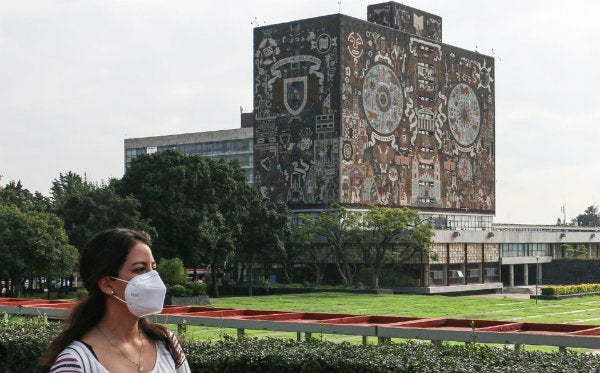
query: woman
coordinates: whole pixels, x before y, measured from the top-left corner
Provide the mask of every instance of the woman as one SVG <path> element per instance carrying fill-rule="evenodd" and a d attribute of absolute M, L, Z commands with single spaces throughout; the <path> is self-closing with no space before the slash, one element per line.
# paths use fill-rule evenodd
<path fill-rule="evenodd" d="M 64 330 L 49 346 L 42 359 L 43 365 L 51 365 L 50 373 L 73 372 L 89 373 L 160 372 L 186 373 L 191 372 L 182 349 L 174 334 L 163 326 L 152 323 L 143 316 L 161 312 L 166 289 L 156 271 L 156 265 L 150 247 L 150 237 L 144 232 L 127 229 L 113 229 L 98 233 L 87 242 L 80 257 L 80 275 L 89 296 L 73 309 Z"/>

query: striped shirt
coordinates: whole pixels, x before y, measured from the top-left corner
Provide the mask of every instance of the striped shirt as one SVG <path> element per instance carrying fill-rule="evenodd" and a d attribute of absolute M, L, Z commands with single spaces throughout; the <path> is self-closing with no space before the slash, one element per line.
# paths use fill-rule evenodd
<path fill-rule="evenodd" d="M 74 341 L 61 352 L 48 372 L 53 373 L 110 373 L 97 359 L 91 347 L 80 341 Z M 178 348 L 178 357 L 179 363 L 176 367 L 176 363 L 165 344 L 157 341 L 156 343 L 157 351 L 157 358 L 154 368 L 148 373 L 191 373 L 188 363 L 183 354 L 182 349 Z M 179 346 L 179 342 L 175 345 Z"/>

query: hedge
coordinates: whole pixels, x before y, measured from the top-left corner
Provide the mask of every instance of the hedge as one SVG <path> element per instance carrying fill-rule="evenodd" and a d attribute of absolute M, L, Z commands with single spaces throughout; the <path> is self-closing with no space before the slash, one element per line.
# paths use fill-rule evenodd
<path fill-rule="evenodd" d="M 575 285 L 566 285 L 546 286 L 541 289 L 541 294 L 549 296 L 566 295 L 581 294 L 592 293 L 596 293 L 600 292 L 600 284 L 579 284 Z"/>
<path fill-rule="evenodd" d="M 409 372 L 595 372 L 600 370 L 600 356 L 593 354 L 568 352 L 564 353 L 549 353 L 492 347 L 479 344 L 460 345 L 452 344 L 435 344 L 424 342 L 393 343 L 382 345 L 358 345 L 347 343 L 335 343 L 315 339 L 300 341 L 267 338 L 263 339 L 247 338 L 239 341 L 230 337 L 211 342 L 190 342 L 182 338 L 192 373 L 243 372 L 282 373 L 359 372 L 363 373 Z M 29 372 L 45 372 L 37 364 L 39 356 L 45 347 L 61 328 L 61 324 L 45 322 L 41 317 L 35 320 L 19 321 L 0 320 L 0 373 Z"/>
<path fill-rule="evenodd" d="M 492 347 L 478 344 L 463 345 L 435 344 L 416 341 L 381 345 L 357 345 L 346 343 L 325 342 L 314 339 L 302 342 L 274 339 L 245 339 L 241 341 L 231 339 L 211 343 L 207 342 L 197 343 L 187 346 L 188 358 L 193 372 L 211 373 L 226 372 L 320 373 L 329 372 L 381 373 L 392 372 L 402 373 L 415 372 L 509 372 L 513 373 L 548 372 L 597 372 L 600 368 L 600 355 L 577 353 L 569 351 L 565 353 L 549 353 Z"/>

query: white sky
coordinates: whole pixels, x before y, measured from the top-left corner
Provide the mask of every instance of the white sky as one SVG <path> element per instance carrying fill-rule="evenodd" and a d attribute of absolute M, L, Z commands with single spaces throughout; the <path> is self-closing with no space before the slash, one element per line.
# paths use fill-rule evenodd
<path fill-rule="evenodd" d="M 252 110 L 252 23 L 271 24 L 341 12 L 365 20 L 368 5 L 384 1 L 342 0 L 310 0 L 298 1 L 276 0 L 236 1 L 178 0 L 87 0 L 1 0 L 0 7 L 0 165 L 1 185 L 20 179 L 27 189 L 48 195 L 52 181 L 70 170 L 98 182 L 123 175 L 123 139 L 233 128 L 239 127 L 240 105 L 247 112 Z M 554 224 L 564 203 L 568 220 L 600 201 L 600 159 L 597 155 L 600 130 L 599 58 L 600 2 L 589 0 L 455 0 L 405 0 L 405 4 L 443 17 L 443 42 L 496 57 L 496 222 Z"/>

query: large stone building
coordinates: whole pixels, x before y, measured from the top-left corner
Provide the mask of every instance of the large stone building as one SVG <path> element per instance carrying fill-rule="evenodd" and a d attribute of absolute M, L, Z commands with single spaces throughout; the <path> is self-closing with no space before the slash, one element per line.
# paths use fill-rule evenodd
<path fill-rule="evenodd" d="M 442 18 L 393 2 L 368 6 L 366 21 L 338 14 L 259 27 L 254 30 L 254 113 L 242 113 L 240 129 L 130 139 L 125 139 L 125 166 L 137 155 L 174 148 L 184 153 L 239 160 L 262 193 L 277 202 L 286 203 L 297 212 L 317 212 L 332 201 L 356 210 L 366 209 L 373 205 L 413 207 L 436 225 L 431 255 L 414 257 L 411 264 L 413 277 L 400 291 L 439 293 L 500 289 L 504 286 L 529 285 L 542 282 L 542 265 L 568 257 L 567 246 L 586 246 L 586 259 L 600 259 L 600 235 L 595 227 L 494 224 L 495 204 L 495 163 L 494 58 L 442 43 Z"/>
<path fill-rule="evenodd" d="M 442 43 L 442 18 L 392 1 L 367 7 L 368 21 L 337 14 L 254 28 L 255 183 L 265 196 L 299 211 L 317 211 L 333 201 L 358 210 L 377 205 L 395 207 L 408 206 L 418 209 L 440 229 L 490 230 L 495 209 L 494 94 L 494 58 Z M 432 250 L 438 260 L 420 257 L 413 263 L 418 273 L 412 284 L 422 287 L 457 284 L 498 284 L 500 280 L 500 257 L 498 243 L 477 240 L 474 244 L 453 240 L 436 241 Z"/>
<path fill-rule="evenodd" d="M 320 206 L 333 202 L 359 207 L 375 205 L 416 207 L 420 210 L 451 213 L 468 211 L 492 217 L 495 210 L 494 97 L 494 58 L 441 43 L 442 18 L 393 2 L 368 7 L 369 22 L 338 14 L 255 28 L 254 33 L 255 179 L 265 195 L 278 202 L 284 202 L 293 207 Z"/>

